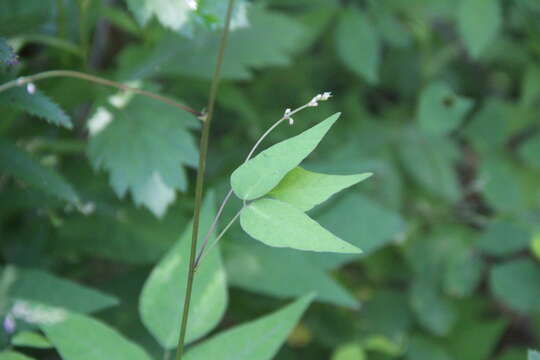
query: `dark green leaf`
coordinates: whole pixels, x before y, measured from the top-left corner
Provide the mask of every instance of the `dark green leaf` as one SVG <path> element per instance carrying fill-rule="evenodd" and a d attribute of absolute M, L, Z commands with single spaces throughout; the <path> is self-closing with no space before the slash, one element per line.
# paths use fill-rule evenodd
<path fill-rule="evenodd" d="M 6 140 L 0 138 L 0 169 L 1 173 L 12 176 L 24 182 L 29 185 L 33 186 L 46 193 L 71 203 L 78 203 L 79 199 L 77 194 L 71 185 L 59 174 L 52 169 L 42 165 L 17 147 Z"/>
<path fill-rule="evenodd" d="M 293 303 L 271 314 L 221 333 L 207 340 L 196 346 L 185 355 L 186 360 L 206 360 L 210 359 L 217 360 L 235 359 L 266 360 L 272 359 L 302 315 L 312 300 L 313 295 L 308 295 L 299 299 Z"/>
<path fill-rule="evenodd" d="M 32 90 L 32 93 L 23 87 L 16 87 L 0 94 L 0 105 L 9 105 L 33 115 L 44 119 L 49 123 L 71 129 L 73 126 L 69 117 L 60 107 L 38 89 Z M 30 84 L 26 86 L 36 86 Z"/>

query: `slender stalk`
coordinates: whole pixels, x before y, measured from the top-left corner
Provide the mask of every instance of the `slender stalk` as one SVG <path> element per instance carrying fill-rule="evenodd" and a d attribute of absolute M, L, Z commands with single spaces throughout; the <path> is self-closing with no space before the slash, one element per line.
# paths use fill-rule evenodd
<path fill-rule="evenodd" d="M 54 70 L 43 72 L 33 75 L 22 77 L 0 85 L 0 93 L 14 87 L 21 86 L 30 83 L 49 78 L 58 77 L 66 77 L 80 79 L 95 83 L 128 91 L 154 99 L 188 112 L 193 114 L 198 117 L 204 116 L 203 114 L 172 99 L 152 92 L 132 87 L 113 81 L 81 72 L 68 70 Z"/>
<path fill-rule="evenodd" d="M 233 189 L 230 189 L 220 206 L 218 211 L 209 229 L 206 234 L 204 239 L 200 250 L 195 262 L 195 267 L 197 268 L 204 257 L 205 249 L 208 243 L 210 236 L 214 232 L 222 212 L 225 206 L 233 193 Z M 290 112 L 285 115 L 277 121 L 260 137 L 252 148 L 244 161 L 244 163 L 250 160 L 256 150 L 262 142 L 276 127 L 280 125 L 283 121 L 291 119 L 291 117 L 300 111 L 308 107 L 312 107 L 312 101 L 309 102 Z M 238 217 L 239 213 L 238 213 L 229 224 L 226 229 L 228 229 L 236 219 Z M 222 236 L 218 236 L 218 237 L 209 249 L 214 246 L 221 237 Z M 245 207 L 246 203 L 244 202 L 242 209 Z"/>
<path fill-rule="evenodd" d="M 194 215 L 193 220 L 192 238 L 188 277 L 184 301 L 183 314 L 181 322 L 180 333 L 176 355 L 176 360 L 181 360 L 184 352 L 184 345 L 187 328 L 193 283 L 195 272 L 195 261 L 197 249 L 197 243 L 204 182 L 210 125 L 214 111 L 214 107 L 218 89 L 225 49 L 229 33 L 233 7 L 234 5 L 234 0 L 229 0 L 224 29 L 217 58 L 215 70 L 211 85 L 208 106 L 208 113 L 203 124 L 200 145 L 200 156 L 196 182 Z"/>
<path fill-rule="evenodd" d="M 229 222 L 216 238 L 214 242 L 210 244 L 205 252 L 200 252 L 198 257 L 197 260 L 198 260 L 195 264 L 195 271 L 197 270 L 200 263 L 206 254 L 208 254 L 212 249 L 224 235 L 227 231 L 234 223 L 240 215 L 245 206 L 243 206 L 235 215 Z"/>

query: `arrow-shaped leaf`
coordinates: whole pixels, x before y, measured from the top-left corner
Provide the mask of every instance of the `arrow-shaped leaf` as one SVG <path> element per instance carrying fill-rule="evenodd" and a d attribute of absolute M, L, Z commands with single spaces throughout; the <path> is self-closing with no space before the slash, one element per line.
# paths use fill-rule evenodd
<path fill-rule="evenodd" d="M 252 237 L 270 246 L 279 247 L 288 247 L 300 250 L 323 252 L 350 253 L 361 253 L 360 249 L 340 239 L 325 229 L 301 211 L 292 205 L 278 200 L 268 199 L 262 199 L 253 202 L 243 209 L 240 218 L 240 222 L 243 229 Z"/>
<path fill-rule="evenodd" d="M 312 152 L 322 139 L 330 128 L 339 117 L 341 113 L 336 113 L 319 124 L 311 128 L 296 136 L 276 144 L 265 150 L 252 159 L 248 161 L 235 170 L 231 177 L 231 185 L 236 195 L 240 198 L 246 200 L 251 200 L 262 196 L 266 194 L 278 184 L 288 172 L 298 166 L 302 160 Z"/>

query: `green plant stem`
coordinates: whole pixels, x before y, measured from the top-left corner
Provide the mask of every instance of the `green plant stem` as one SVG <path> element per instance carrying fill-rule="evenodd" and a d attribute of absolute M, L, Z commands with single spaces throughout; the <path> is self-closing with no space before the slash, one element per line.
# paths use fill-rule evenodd
<path fill-rule="evenodd" d="M 220 44 L 219 52 L 217 57 L 216 66 L 212 81 L 211 86 L 208 104 L 208 113 L 204 120 L 200 144 L 200 155 L 196 182 L 194 215 L 193 220 L 192 238 L 188 276 L 184 301 L 183 312 L 181 323 L 180 332 L 176 355 L 176 360 L 181 360 L 184 350 L 184 345 L 187 328 L 193 283 L 195 272 L 195 261 L 197 250 L 197 245 L 200 217 L 200 213 L 202 202 L 208 143 L 211 122 L 213 114 L 220 78 L 225 49 L 229 33 L 234 0 L 229 0 L 224 29 Z"/>
<path fill-rule="evenodd" d="M 229 200 L 234 190 L 230 189 L 222 202 L 216 215 L 209 229 L 206 234 L 204 239 L 200 250 L 195 262 L 195 267 L 197 268 L 202 260 L 210 237 L 215 230 L 219 219 L 225 206 Z M 273 124 L 257 141 L 248 154 L 244 162 L 245 163 L 250 160 L 256 150 L 265 138 L 278 126 L 284 121 L 290 119 L 294 115 L 300 111 L 308 107 L 311 107 L 310 102 L 305 104 L 285 115 Z M 238 217 L 239 213 L 233 218 L 232 223 L 227 224 L 227 230 L 234 221 Z M 222 236 L 218 236 L 218 237 L 212 245 L 212 248 Z M 246 206 L 245 201 L 242 209 Z"/>
<path fill-rule="evenodd" d="M 241 214 L 241 213 L 245 206 L 243 206 L 235 215 L 229 222 L 216 238 L 216 240 L 208 246 L 206 251 L 202 252 L 200 252 L 196 262 L 195 265 L 195 271 L 196 271 L 201 261 L 204 259 L 205 255 L 209 253 L 212 249 L 224 235 L 227 231 L 234 223 Z"/>
<path fill-rule="evenodd" d="M 1 93 L 11 88 L 21 86 L 30 83 L 49 78 L 60 77 L 64 77 L 80 79 L 95 83 L 128 91 L 154 99 L 188 112 L 198 117 L 204 116 L 203 114 L 172 99 L 155 93 L 128 86 L 120 83 L 81 72 L 68 70 L 54 70 L 43 72 L 33 75 L 22 77 L 0 85 L 0 93 Z"/>

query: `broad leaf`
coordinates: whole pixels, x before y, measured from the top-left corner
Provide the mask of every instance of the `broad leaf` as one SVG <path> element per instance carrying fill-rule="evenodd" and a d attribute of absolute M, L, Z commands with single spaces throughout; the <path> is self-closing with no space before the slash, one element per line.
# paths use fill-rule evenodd
<path fill-rule="evenodd" d="M 0 105 L 9 105 L 33 115 L 41 118 L 52 124 L 71 129 L 73 126 L 69 117 L 60 107 L 38 89 L 34 89 L 32 94 L 24 87 L 17 87 L 0 94 Z M 32 87 L 36 85 L 28 85 Z"/>
<path fill-rule="evenodd" d="M 33 358 L 31 358 L 21 353 L 13 351 L 4 351 L 0 352 L 0 360 L 33 360 Z"/>
<path fill-rule="evenodd" d="M 265 150 L 236 169 L 231 176 L 231 185 L 236 195 L 240 198 L 246 200 L 253 200 L 266 194 L 276 186 L 285 176 L 290 171 L 300 164 L 300 162 L 312 152 L 326 134 L 330 128 L 340 116 L 340 113 L 336 113 L 322 122 L 298 135 L 276 144 Z"/>
<path fill-rule="evenodd" d="M 524 313 L 531 312 L 540 312 L 540 282 L 537 280 L 540 279 L 540 267 L 535 263 L 529 260 L 515 260 L 493 267 L 490 274 L 490 287 L 493 294 L 496 298 L 514 309 Z"/>
<path fill-rule="evenodd" d="M 77 203 L 79 199 L 77 194 L 71 185 L 59 174 L 52 169 L 42 165 L 25 152 L 20 150 L 18 147 L 5 140 L 0 137 L 0 173 L 12 176 L 31 186 L 35 187 L 44 192 L 71 203 Z"/>
<path fill-rule="evenodd" d="M 88 147 L 88 156 L 95 169 L 106 169 L 110 174 L 110 182 L 117 195 L 122 198 L 130 190 L 136 205 L 142 204 L 159 217 L 164 215 L 168 206 L 175 200 L 177 190 L 187 190 L 187 181 L 183 166 L 196 166 L 198 157 L 197 151 L 192 138 L 187 129 L 198 125 L 193 116 L 171 106 L 142 96 L 132 97 L 128 95 L 110 97 L 108 103 L 98 108 L 88 124 L 91 136 Z"/>
<path fill-rule="evenodd" d="M 379 69 L 381 46 L 377 33 L 370 21 L 365 15 L 357 10 L 351 8 L 342 12 L 336 32 L 336 40 L 337 52 L 342 62 L 349 68 L 357 74 L 365 79 L 368 83 L 373 84 L 377 83 L 379 79 Z"/>
<path fill-rule="evenodd" d="M 268 360 L 272 359 L 277 352 L 312 300 L 313 295 L 307 295 L 271 314 L 221 333 L 207 340 L 191 349 L 185 356 L 186 360 L 224 360 L 235 359 Z"/>
<path fill-rule="evenodd" d="M 49 340 L 40 334 L 36 332 L 26 331 L 22 331 L 15 334 L 12 339 L 11 342 L 12 345 L 22 347 L 27 347 L 44 349 L 51 348 L 52 346 Z"/>
<path fill-rule="evenodd" d="M 118 300 L 114 297 L 103 293 L 94 289 L 88 288 L 68 280 L 60 278 L 46 272 L 35 270 L 17 269 L 15 280 L 9 291 L 9 296 L 14 299 L 28 300 L 49 306 L 62 308 L 72 311 L 84 313 L 92 313 L 118 304 Z"/>
<path fill-rule="evenodd" d="M 222 76 L 227 79 L 247 79 L 251 77 L 252 70 L 272 66 L 284 66 L 290 63 L 291 54 L 298 52 L 302 47 L 297 44 L 305 40 L 306 32 L 305 27 L 294 19 L 275 11 L 269 11 L 258 5 L 249 6 L 248 17 L 249 27 L 237 29 L 231 32 L 224 58 Z M 210 79 L 215 67 L 216 55 L 219 49 L 220 33 L 215 33 L 202 34 L 200 40 L 195 41 L 173 34 L 163 36 L 153 48 L 142 46 L 131 47 L 122 53 L 120 60 L 121 68 L 119 76 L 125 80 L 141 79 L 156 75 L 180 75 Z M 265 46 L 259 46 L 261 38 L 265 39 Z"/>
<path fill-rule="evenodd" d="M 0 1 L 0 34 L 3 36 L 19 35 L 22 33 L 30 33 L 36 30 L 41 25 L 45 23 L 50 18 L 54 11 L 50 3 L 39 0 L 29 0 L 22 2 L 21 1 Z"/>
<path fill-rule="evenodd" d="M 361 253 L 360 249 L 340 239 L 322 227 L 316 222 L 295 207 L 289 204 L 278 200 L 268 199 L 261 199 L 253 202 L 243 209 L 240 218 L 240 222 L 243 229 L 252 237 L 270 246 L 279 247 L 289 247 L 294 249 L 321 252 L 354 253 Z"/>
<path fill-rule="evenodd" d="M 438 336 L 443 336 L 448 334 L 456 320 L 456 314 L 452 305 L 433 285 L 426 281 L 422 280 L 416 280 L 410 290 L 410 302 L 412 307 L 416 314 L 421 325 L 434 334 Z"/>
<path fill-rule="evenodd" d="M 190 223 L 185 232 L 174 246 L 156 266 L 145 283 L 141 294 L 139 308 L 142 320 L 145 325 L 163 347 L 169 349 L 177 345 L 180 329 L 180 322 L 183 310 L 183 302 L 178 300 L 184 298 L 188 271 L 192 231 L 192 226 Z M 205 335 L 217 325 L 225 311 L 227 303 L 227 288 L 224 270 L 217 245 L 204 257 L 198 269 L 194 282 L 186 342 L 191 342 Z M 211 194 L 205 201 L 201 216 L 199 245 L 201 245 L 206 231 L 210 226 L 215 214 L 214 198 Z M 213 236 L 208 242 L 213 243 Z"/>
<path fill-rule="evenodd" d="M 458 11 L 458 28 L 467 49 L 473 58 L 478 58 L 497 35 L 500 26 L 502 21 L 502 13 L 500 4 L 498 0 L 461 0 Z"/>
<path fill-rule="evenodd" d="M 181 29 L 184 24 L 188 21 L 190 14 L 195 11 L 188 1 L 182 0 L 127 0 L 128 7 L 132 11 L 139 22 L 144 25 L 155 15 L 161 24 L 173 30 L 177 31 Z"/>
<path fill-rule="evenodd" d="M 519 153 L 526 163 L 532 167 L 540 170 L 540 160 L 538 155 L 540 152 L 540 135 L 536 135 L 525 142 L 519 149 Z"/>
<path fill-rule="evenodd" d="M 420 127 L 427 133 L 439 135 L 454 130 L 459 126 L 467 112 L 471 110 L 473 102 L 466 98 L 456 95 L 449 86 L 444 83 L 437 82 L 431 84 L 423 90 L 421 94 L 417 111 L 417 120 Z"/>
<path fill-rule="evenodd" d="M 356 309 L 360 304 L 348 291 L 321 268 L 313 265 L 303 253 L 289 249 L 271 248 L 250 240 L 248 236 L 239 232 L 229 235 L 230 239 L 223 248 L 224 250 L 228 281 L 231 285 L 255 292 L 278 297 L 296 297 L 311 292 L 317 293 L 316 300 L 323 302 Z M 286 277 L 287 281 L 282 281 Z"/>
<path fill-rule="evenodd" d="M 317 173 L 308 171 L 300 167 L 297 167 L 289 172 L 273 190 L 268 195 L 282 201 L 287 202 L 295 206 L 302 211 L 307 211 L 326 200 L 334 194 L 342 190 L 368 178 L 373 174 L 367 173 L 351 175 L 333 175 Z"/>
<path fill-rule="evenodd" d="M 532 239 L 532 235 L 525 227 L 513 222 L 502 220 L 496 220 L 488 224 L 481 236 L 478 238 L 477 247 L 489 255 L 500 256 L 510 255 L 522 250 L 527 249 Z"/>
<path fill-rule="evenodd" d="M 42 326 L 42 328 L 49 339 L 54 345 L 64 360 L 99 360 L 103 359 L 128 360 L 151 360 L 150 356 L 140 347 L 126 338 L 115 330 L 104 323 L 95 319 L 82 315 L 70 314 L 66 320 L 53 325 Z"/>
<path fill-rule="evenodd" d="M 409 346 L 407 351 L 406 358 L 408 360 L 453 360 L 450 356 L 441 345 L 439 345 L 435 342 L 430 340 L 427 338 L 419 336 L 415 336 L 411 338 Z"/>

